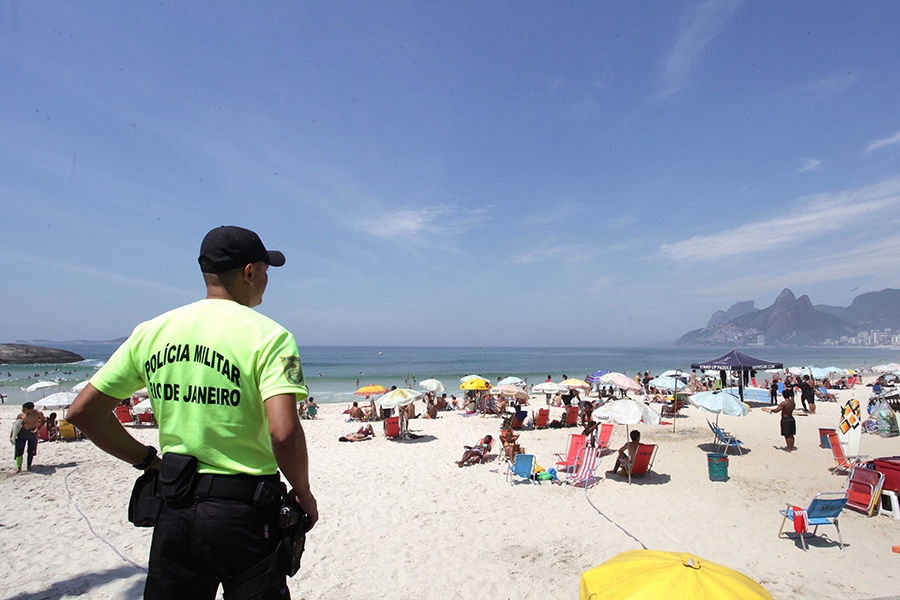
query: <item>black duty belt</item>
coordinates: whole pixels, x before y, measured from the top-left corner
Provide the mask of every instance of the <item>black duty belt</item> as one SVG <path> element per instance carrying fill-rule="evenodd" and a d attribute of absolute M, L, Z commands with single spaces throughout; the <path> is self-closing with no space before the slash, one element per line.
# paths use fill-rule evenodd
<path fill-rule="evenodd" d="M 279 475 L 260 476 L 199 474 L 197 478 L 194 494 L 198 499 L 217 499 L 238 501 L 250 504 L 273 505 L 283 499 L 283 488 Z"/>

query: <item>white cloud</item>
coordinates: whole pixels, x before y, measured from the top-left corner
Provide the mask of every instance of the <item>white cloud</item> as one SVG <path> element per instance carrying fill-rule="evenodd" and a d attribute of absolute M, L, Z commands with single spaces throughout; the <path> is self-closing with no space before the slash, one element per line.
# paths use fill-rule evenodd
<path fill-rule="evenodd" d="M 798 259 L 794 256 L 786 257 L 781 263 L 767 264 L 764 272 L 734 277 L 717 278 L 712 285 L 704 287 L 690 286 L 688 290 L 699 295 L 715 297 L 722 294 L 732 294 L 738 289 L 745 296 L 757 293 L 822 283 L 862 277 L 876 279 L 884 287 L 896 285 L 900 271 L 900 234 L 865 244 L 854 245 L 849 250 L 842 250 L 843 244 L 834 246 L 838 251 Z"/>
<path fill-rule="evenodd" d="M 867 153 L 873 152 L 886 147 L 900 143 L 900 131 L 897 131 L 893 136 L 870 142 L 866 149 Z"/>
<path fill-rule="evenodd" d="M 692 70 L 701 52 L 716 36 L 741 3 L 737 0 L 718 1 L 708 0 L 695 7 L 684 21 L 674 45 L 665 58 L 663 73 L 663 86 L 659 96 L 667 97 L 676 93 L 686 85 Z"/>
<path fill-rule="evenodd" d="M 859 75 L 849 71 L 835 71 L 821 78 L 808 83 L 805 87 L 814 91 L 830 93 L 840 91 L 847 88 L 859 79 Z"/>
<path fill-rule="evenodd" d="M 823 160 L 812 158 L 808 158 L 803 160 L 801 165 L 797 172 L 801 173 L 816 170 L 821 166 Z"/>
<path fill-rule="evenodd" d="M 596 258 L 604 249 L 597 245 L 585 243 L 571 243 L 559 242 L 553 238 L 529 246 L 512 256 L 508 261 L 513 264 L 530 264 L 550 260 L 567 263 L 575 263 L 587 261 Z"/>
<path fill-rule="evenodd" d="M 448 206 L 428 207 L 390 210 L 371 216 L 360 215 L 349 222 L 350 227 L 377 238 L 390 239 L 421 245 L 427 241 L 428 237 L 438 233 L 441 237 L 461 235 L 484 225 L 490 207 L 474 209 L 467 209 Z"/>
<path fill-rule="evenodd" d="M 847 191 L 831 194 L 820 194 L 798 200 L 793 209 L 770 219 L 748 223 L 709 235 L 699 236 L 669 244 L 664 244 L 659 248 L 664 255 L 674 260 L 704 262 L 796 245 L 857 224 L 864 219 L 870 220 L 877 215 L 886 217 L 895 213 L 900 201 L 900 177 L 854 191 Z"/>

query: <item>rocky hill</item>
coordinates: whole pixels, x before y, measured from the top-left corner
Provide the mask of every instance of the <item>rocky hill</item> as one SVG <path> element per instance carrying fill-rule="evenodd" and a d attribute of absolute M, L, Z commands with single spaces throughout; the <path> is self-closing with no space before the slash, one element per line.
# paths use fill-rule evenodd
<path fill-rule="evenodd" d="M 890 289 L 862 294 L 854 299 L 849 308 L 824 305 L 813 306 L 808 296 L 795 297 L 791 290 L 785 288 L 771 306 L 762 310 L 754 309 L 752 301 L 734 304 L 727 312 L 716 311 L 706 328 L 690 331 L 676 341 L 674 345 L 743 345 L 756 343 L 758 335 L 763 335 L 767 345 L 807 345 L 820 343 L 827 339 L 839 339 L 842 335 L 851 336 L 863 330 L 880 329 L 900 330 L 900 290 Z"/>
<path fill-rule="evenodd" d="M 70 363 L 82 361 L 84 357 L 65 350 L 25 344 L 0 344 L 0 364 L 37 364 Z"/>
<path fill-rule="evenodd" d="M 734 304 L 726 311 L 719 310 L 714 313 L 707 324 L 707 328 L 713 327 L 717 325 L 734 319 L 749 313 L 758 311 L 755 306 L 755 301 L 751 301 L 739 302 Z"/>

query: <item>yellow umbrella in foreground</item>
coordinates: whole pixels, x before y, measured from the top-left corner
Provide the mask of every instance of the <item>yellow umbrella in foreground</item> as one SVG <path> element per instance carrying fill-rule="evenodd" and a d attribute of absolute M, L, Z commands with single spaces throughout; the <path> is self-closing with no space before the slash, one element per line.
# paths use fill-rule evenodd
<path fill-rule="evenodd" d="M 581 579 L 580 600 L 648 600 L 662 598 L 670 599 L 715 600 L 729 599 L 740 600 L 775 600 L 761 585 L 741 573 L 690 554 L 649 550 L 635 550 L 622 553 L 594 568 L 583 573 Z"/>
<path fill-rule="evenodd" d="M 355 391 L 354 394 L 360 396 L 378 395 L 386 393 L 388 390 L 384 386 L 374 384 L 370 384 L 362 387 Z"/>
<path fill-rule="evenodd" d="M 465 390 L 489 390 L 492 386 L 490 382 L 480 379 L 471 379 L 464 382 L 460 385 L 460 389 Z"/>

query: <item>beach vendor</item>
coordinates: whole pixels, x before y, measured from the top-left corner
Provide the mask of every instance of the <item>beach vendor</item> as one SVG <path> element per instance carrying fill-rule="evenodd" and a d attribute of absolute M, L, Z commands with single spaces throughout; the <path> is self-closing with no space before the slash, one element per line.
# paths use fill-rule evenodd
<path fill-rule="evenodd" d="M 101 449 L 143 471 L 160 469 L 159 482 L 165 502 L 156 517 L 144 594 L 147 599 L 214 599 L 221 583 L 226 598 L 290 598 L 285 576 L 299 565 L 282 566 L 279 550 L 289 538 L 296 553 L 302 538 L 295 525 L 305 520 L 310 529 L 318 518 L 316 501 L 310 489 L 306 441 L 295 406 L 308 395 L 295 338 L 279 324 L 251 309 L 259 305 L 267 288 L 269 267 L 280 267 L 286 262 L 282 252 L 268 251 L 255 233 L 237 226 L 211 229 L 201 244 L 198 262 L 206 284 L 206 298 L 141 323 L 72 403 L 68 419 Z M 159 422 L 159 441 L 163 455 L 134 439 L 111 413 L 118 402 L 143 386 L 147 388 L 152 408 Z M 288 493 L 279 475 L 279 469 L 293 489 Z M 283 509 L 288 511 L 289 519 L 278 520 Z"/>
<path fill-rule="evenodd" d="M 788 453 L 794 450 L 794 446 L 796 430 L 796 423 L 793 414 L 795 407 L 794 396 L 793 392 L 788 393 L 789 388 L 785 388 L 784 399 L 777 407 L 763 407 L 762 411 L 770 413 L 781 413 L 781 434 L 785 439 L 786 445 L 785 449 Z"/>
<path fill-rule="evenodd" d="M 37 432 L 45 420 L 44 415 L 39 411 L 35 410 L 33 402 L 27 402 L 22 405 L 22 411 L 16 418 L 18 428 L 13 437 L 15 446 L 14 456 L 17 468 L 17 473 L 21 471 L 23 456 L 27 451 L 27 470 L 31 471 L 33 467 L 33 461 L 37 451 L 38 439 Z"/>

